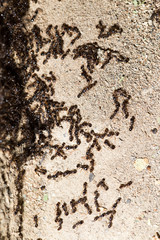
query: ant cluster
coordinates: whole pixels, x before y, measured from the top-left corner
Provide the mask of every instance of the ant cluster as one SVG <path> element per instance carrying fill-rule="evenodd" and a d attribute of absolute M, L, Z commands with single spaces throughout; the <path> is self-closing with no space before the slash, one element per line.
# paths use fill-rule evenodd
<path fill-rule="evenodd" d="M 72 199 L 69 204 L 71 206 L 69 207 L 66 202 L 63 203 L 61 208 L 60 207 L 60 203 L 59 201 L 56 205 L 56 216 L 55 220 L 56 224 L 58 221 L 58 229 L 56 230 L 61 230 L 62 228 L 63 220 L 60 216 L 62 215 L 62 209 L 64 211 L 64 215 L 67 216 L 72 213 L 73 214 L 77 212 L 77 208 L 79 204 L 83 205 L 89 215 L 93 214 L 93 209 L 87 202 L 87 190 L 88 184 L 89 183 L 85 182 L 83 184 L 83 194 L 82 192 L 83 197 L 80 197 L 78 200 Z M 108 228 L 111 228 L 113 224 L 113 220 L 116 213 L 116 208 L 117 210 L 118 205 L 121 201 L 122 200 L 120 196 L 114 203 L 111 208 L 111 209 L 106 211 L 99 215 L 95 216 L 93 220 L 96 221 L 103 218 L 107 216 L 109 216 L 108 221 Z M 101 206 L 99 202 L 98 203 L 98 199 L 100 196 L 100 192 L 99 194 L 98 188 L 101 187 L 106 191 L 110 188 L 108 186 L 105 182 L 105 178 L 104 178 L 98 183 L 97 184 L 97 188 L 94 192 L 94 198 L 95 210 L 98 212 L 102 211 L 101 210 Z M 85 222 L 82 220 L 80 220 L 71 227 L 74 229 L 78 226 L 83 224 Z M 129 186 L 132 184 L 132 181 L 130 181 L 126 184 L 121 184 L 119 188 L 121 189 L 121 188 Z M 105 207 L 102 208 L 106 209 Z"/>
<path fill-rule="evenodd" d="M 109 48 L 104 48 L 100 46 L 99 46 L 97 42 L 93 42 L 95 43 L 89 43 L 81 45 L 80 45 L 75 49 L 73 51 L 74 54 L 73 59 L 76 59 L 80 57 L 86 59 L 87 63 L 87 68 L 89 72 L 90 73 L 87 73 L 87 71 L 84 66 L 83 64 L 81 67 L 82 71 L 81 75 L 85 78 L 87 82 L 87 86 L 83 88 L 79 94 L 78 93 L 77 97 L 80 98 L 82 94 L 89 90 L 97 84 L 97 81 L 94 81 L 93 83 L 92 76 L 88 74 L 92 74 L 94 69 L 96 65 L 101 64 L 101 67 L 102 69 L 109 63 L 111 59 L 115 58 L 118 62 L 126 62 L 126 64 L 129 60 L 130 59 L 120 54 L 120 52 Z M 99 55 L 99 51 L 101 51 L 105 57 L 103 62 L 101 63 L 101 61 Z"/>
<path fill-rule="evenodd" d="M 59 57 L 57 56 L 61 56 L 61 58 L 63 61 L 65 57 L 69 54 L 71 50 L 70 49 L 64 50 L 64 42 L 63 38 L 65 35 L 66 34 L 70 37 L 72 38 L 70 45 L 73 45 L 81 36 L 81 34 L 79 30 L 76 26 L 69 26 L 68 24 L 64 23 L 63 23 L 61 27 L 61 29 L 59 29 L 57 25 L 54 28 L 51 24 L 47 26 L 46 33 L 47 34 L 49 38 L 47 42 L 46 40 L 46 43 L 50 43 L 50 45 L 48 49 L 49 50 L 45 52 L 43 51 L 41 52 L 41 56 L 46 56 L 45 61 L 44 59 L 43 64 L 46 64 L 51 57 L 52 56 L 56 59 Z M 77 34 L 76 35 L 75 38 L 73 35 Z M 73 38 L 71 37 L 73 36 Z"/>
<path fill-rule="evenodd" d="M 3 37 L 0 41 L 0 46 L 2 47 L 1 60 L 1 70 L 0 109 L 1 116 L 0 123 L 1 140 L 0 145 L 4 153 L 8 151 L 12 157 L 12 161 L 16 166 L 18 175 L 16 183 L 17 193 L 17 206 L 14 214 L 19 214 L 19 236 L 23 239 L 23 222 L 24 202 L 22 193 L 24 174 L 23 166 L 29 157 L 36 155 L 44 155 L 44 148 L 51 148 L 55 150 L 55 154 L 51 156 L 52 161 L 57 155 L 66 160 L 66 154 L 64 150 L 76 149 L 81 143 L 80 135 L 85 138 L 87 143 L 91 142 L 91 146 L 86 150 L 86 159 L 90 161 L 90 165 L 77 164 L 77 168 L 72 170 L 60 171 L 52 175 L 47 175 L 48 179 L 55 179 L 61 176 L 65 176 L 76 173 L 78 169 L 94 171 L 95 160 L 92 151 L 94 147 L 99 152 L 101 148 L 98 140 L 118 134 L 106 129 L 104 133 L 95 133 L 94 130 L 88 131 L 83 128 L 91 128 L 92 124 L 82 120 L 80 110 L 77 105 L 73 105 L 68 108 L 65 102 L 54 101 L 53 98 L 55 91 L 54 86 L 57 79 L 52 70 L 47 74 L 37 75 L 40 69 L 38 65 L 38 54 L 45 57 L 43 64 L 46 64 L 52 56 L 55 60 L 60 56 L 62 60 L 71 52 L 71 48 L 64 50 L 64 37 L 66 34 L 71 38 L 70 45 L 72 47 L 81 36 L 81 31 L 75 26 L 70 26 L 64 22 L 61 27 L 49 25 L 46 30 L 47 37 L 42 36 L 42 30 L 34 23 L 32 29 L 27 31 L 27 26 L 23 19 L 29 9 L 30 0 L 24 0 L 22 5 L 18 0 L 12 0 L 4 4 L 3 9 L 0 15 L 1 26 L 1 30 Z M 87 69 L 82 64 L 82 75 L 86 80 L 88 85 L 77 95 L 79 97 L 96 85 L 97 81 L 92 81 L 92 75 L 95 66 L 101 63 L 99 57 L 99 49 L 104 53 L 105 59 L 101 66 L 103 69 L 113 57 L 119 62 L 129 62 L 128 58 L 123 56 L 117 51 L 107 48 L 100 47 L 97 42 L 80 45 L 73 50 L 73 60 L 81 57 L 87 60 Z M 75 145 L 66 145 L 65 143 L 53 145 L 51 143 L 52 135 L 52 131 L 55 126 L 60 127 L 63 120 L 70 123 L 68 134 L 71 142 L 75 141 Z M 115 25 L 109 28 L 108 34 L 121 33 L 122 29 Z M 128 94 L 122 105 L 122 109 L 127 117 L 127 105 L 129 100 Z M 36 167 L 35 171 L 37 175 L 41 174 L 46 175 L 47 169 Z M 104 143 L 112 149 L 116 147 L 105 138 Z M 125 95 L 124 91 L 116 91 L 115 97 L 117 105 L 118 100 L 116 94 L 121 94 Z M 61 213 L 57 210 L 58 214 L 57 221 L 62 225 L 62 221 L 60 217 Z M 31 20 L 32 24 L 39 12 L 38 8 Z M 42 48 L 49 44 L 48 51 L 42 51 Z M 132 117 L 130 131 L 133 129 L 134 119 Z M 85 209 L 90 212 L 89 206 L 84 202 Z M 17 148 L 22 148 L 22 151 L 17 151 Z M 67 114 L 61 117 L 62 112 Z M 105 32 L 101 30 L 101 36 Z M 27 93 L 32 91 L 31 95 Z M 37 4 L 37 0 L 33 1 Z"/>
<path fill-rule="evenodd" d="M 77 170 L 75 169 L 71 170 L 67 170 L 63 172 L 59 171 L 55 173 L 57 174 L 51 175 L 50 174 L 46 177 L 49 179 L 52 179 L 50 178 L 54 179 L 58 178 L 60 176 L 66 177 L 67 175 L 76 174 L 77 172 Z"/>
<path fill-rule="evenodd" d="M 14 12 L 14 5 L 12 14 L 8 9 L 12 9 L 12 0 L 6 7 L 1 18 L 3 24 L 2 33 L 4 30 L 4 38 L 3 45 L 5 50 L 2 55 L 3 60 L 2 65 L 3 70 L 2 75 L 3 77 L 1 95 L 2 107 L 3 110 L 1 118 L 2 148 L 14 152 L 14 159 L 17 160 L 17 152 L 15 152 L 15 147 L 23 145 L 23 160 L 19 161 L 22 165 L 27 157 L 33 154 L 38 153 L 43 154 L 42 147 L 46 147 L 48 143 L 47 139 L 51 139 L 51 130 L 55 125 L 59 126 L 62 121 L 67 121 L 71 123 L 69 132 L 71 141 L 73 138 L 73 128 L 75 128 L 74 132 L 77 143 L 75 146 L 66 146 L 65 149 L 76 149 L 80 142 L 78 135 L 78 131 L 86 137 L 88 142 L 91 141 L 92 135 L 79 128 L 78 125 L 81 120 L 79 110 L 76 105 L 71 107 L 68 111 L 68 116 L 64 116 L 64 118 L 60 119 L 60 112 L 67 110 L 63 102 L 52 101 L 51 96 L 55 95 L 54 85 L 56 78 L 51 70 L 48 76 L 43 73 L 41 77 L 34 71 L 39 71 L 39 67 L 37 61 L 38 53 L 47 57 L 42 61 L 46 63 L 50 57 L 56 58 L 60 55 L 63 59 L 70 51 L 70 49 L 64 50 L 64 35 L 67 34 L 71 39 L 70 45 L 73 45 L 81 36 L 80 30 L 75 26 L 70 26 L 64 22 L 60 29 L 56 26 L 49 25 L 46 30 L 47 38 L 42 36 L 40 28 L 35 23 L 30 31 L 24 31 L 22 18 L 29 9 L 29 1 L 25 0 L 23 8 L 18 3 L 19 11 Z M 93 73 L 94 66 L 100 63 L 98 52 L 101 49 L 107 56 L 101 67 L 103 68 L 113 57 L 120 61 L 127 62 L 129 59 L 123 56 L 117 51 L 108 48 L 106 49 L 99 46 L 97 42 L 80 45 L 73 51 L 73 60 L 81 57 L 87 59 L 87 67 L 90 73 Z M 92 78 L 85 69 L 84 65 L 82 65 L 82 76 L 86 78 L 88 85 L 78 94 L 78 98 L 87 91 L 97 84 L 97 81 L 92 82 Z M 56 146 L 57 151 L 53 158 L 59 155 L 64 155 L 62 147 Z M 48 52 L 40 51 L 46 44 L 50 44 Z M 113 32 L 120 31 L 114 24 L 111 28 Z M 32 88 L 32 96 L 28 97 L 26 92 Z M 12 48 L 16 53 L 18 61 L 14 60 Z M 33 16 L 32 23 L 39 11 L 38 8 Z M 18 141 L 18 134 L 21 130 L 22 139 Z M 43 131 L 48 131 L 48 136 L 43 135 Z M 36 135 L 40 138 L 37 143 Z M 10 20 L 14 18 L 14 25 Z M 34 81 L 29 83 L 29 78 Z M 6 29 L 6 25 L 11 27 Z M 10 47 L 8 51 L 5 48 Z M 7 136 L 10 135 L 9 141 Z M 103 25 L 100 20 L 100 25 Z"/>
<path fill-rule="evenodd" d="M 76 174 L 78 169 L 82 169 L 83 170 L 92 172 L 94 171 L 95 161 L 93 151 L 94 148 L 98 151 L 100 151 L 102 147 L 101 146 L 98 140 L 98 138 L 103 139 L 106 137 L 117 136 L 119 135 L 119 132 L 110 131 L 107 127 L 103 133 L 96 133 L 93 129 L 88 132 L 81 132 L 82 128 L 82 127 L 87 126 L 91 128 L 92 124 L 85 122 L 83 122 L 77 126 L 74 132 L 75 133 L 77 132 L 77 136 L 76 134 L 73 135 L 70 131 L 72 125 L 72 130 L 74 130 L 74 126 L 72 124 L 69 129 L 70 136 L 73 138 L 69 139 L 73 141 L 74 137 L 77 142 L 76 147 L 76 149 L 81 142 L 79 133 L 86 137 L 86 141 L 87 143 L 91 142 L 90 146 L 86 149 L 86 160 L 89 161 L 89 164 L 84 164 L 78 163 L 75 168 L 70 170 L 68 169 L 63 172 L 61 171 L 57 171 L 56 173 L 47 175 L 48 180 L 49 179 L 53 179 L 54 180 L 60 177 L 65 177 L 72 174 Z M 57 145 L 53 145 L 53 147 L 50 143 L 49 146 L 55 148 L 55 146 L 56 146 L 56 152 L 51 158 L 51 160 L 56 157 L 59 156 L 65 159 L 68 157 L 64 151 L 62 153 L 62 146 L 64 149 L 65 145 L 64 142 L 60 147 Z M 47 172 L 47 170 L 43 168 L 36 166 L 35 171 L 38 175 L 40 174 L 45 175 Z M 112 149 L 116 148 L 115 147 L 108 139 L 104 139 L 104 144 L 109 146 Z M 106 187 L 104 181 L 101 181 L 98 186 Z M 67 147 L 66 150 L 68 150 L 72 149 L 71 147 Z M 64 120 L 64 117 L 61 118 Z"/>
<path fill-rule="evenodd" d="M 41 51 L 41 56 L 45 56 L 43 63 L 45 65 L 52 56 L 55 60 L 60 56 L 62 60 L 70 53 L 71 53 L 71 49 L 64 50 L 64 37 L 66 33 L 71 39 L 70 44 L 71 47 L 81 36 L 81 31 L 75 26 L 70 26 L 64 22 L 61 27 L 49 25 L 48 26 L 45 31 L 48 38 L 41 37 L 41 31 L 39 27 L 35 24 L 32 29 L 31 40 L 34 38 L 36 42 L 37 49 L 35 50 L 37 54 L 41 48 L 46 44 L 50 44 L 47 51 Z M 87 60 L 87 65 L 88 73 L 83 64 L 80 69 L 82 70 L 81 75 L 85 78 L 87 82 L 87 86 L 84 87 L 77 96 L 79 98 L 85 93 L 95 86 L 98 82 L 92 80 L 92 76 L 89 74 L 92 74 L 95 66 L 101 63 L 99 56 L 99 51 L 103 52 L 104 57 L 104 61 L 102 63 L 101 68 L 103 68 L 109 63 L 112 58 L 115 58 L 119 62 L 128 62 L 129 58 L 124 56 L 118 51 L 108 48 L 104 48 L 99 46 L 97 42 L 93 42 L 81 45 L 72 50 L 74 60 L 81 57 Z M 98 38 L 107 38 L 113 34 L 118 33 L 122 33 L 123 29 L 117 24 L 115 24 L 109 28 L 108 33 L 104 34 L 105 27 L 101 21 L 99 21 L 99 24 L 95 27 L 100 29 L 100 33 Z M 36 61 L 35 58 L 38 55 L 33 55 L 34 61 Z M 34 19 L 37 14 L 38 10 L 33 17 Z"/>
<path fill-rule="evenodd" d="M 105 33 L 104 34 L 106 27 L 107 26 L 103 24 L 103 23 L 101 19 L 98 24 L 97 26 L 96 24 L 96 28 L 101 30 L 100 31 L 98 38 L 100 39 L 101 38 L 107 38 L 114 34 L 120 33 L 120 35 L 123 31 L 123 29 L 118 25 L 120 24 L 115 24 L 110 27 L 109 28 L 107 32 Z"/>
<path fill-rule="evenodd" d="M 80 110 L 77 105 L 73 105 L 68 108 L 65 107 L 63 102 L 60 106 L 56 103 L 57 109 L 65 111 L 65 115 L 56 117 L 56 125 L 62 127 L 61 123 L 65 121 L 71 123 L 68 129 L 68 133 L 70 142 L 74 141 L 75 143 L 72 145 L 66 145 L 65 143 L 53 145 L 47 142 L 47 146 L 55 150 L 55 153 L 51 156 L 51 160 L 57 157 L 61 157 L 65 160 L 67 157 L 66 151 L 73 149 L 77 149 L 81 142 L 81 136 L 85 137 L 86 143 L 90 143 L 90 146 L 86 149 L 86 153 L 85 157 L 89 162 L 89 164 L 84 164 L 78 163 L 74 169 L 68 169 L 64 171 L 58 171 L 53 174 L 49 174 L 47 177 L 48 179 L 52 179 L 54 180 L 60 177 L 66 177 L 72 174 L 76 174 L 78 169 L 84 169 L 82 170 L 93 172 L 95 166 L 95 162 L 93 150 L 101 151 L 102 147 L 100 143 L 103 139 L 104 144 L 108 146 L 112 150 L 117 147 L 108 139 L 113 136 L 118 137 L 120 132 L 111 130 L 110 131 L 107 127 L 102 133 L 98 133 L 91 129 L 92 125 L 90 122 L 82 121 L 82 118 Z M 109 117 L 112 119 L 118 113 L 120 106 L 118 99 L 120 96 L 125 97 L 122 103 L 122 110 L 126 118 L 128 118 L 129 114 L 127 106 L 128 102 L 131 97 L 124 89 L 120 88 L 115 90 L 113 94 L 113 98 L 116 106 L 114 113 Z M 47 170 L 42 168 L 36 167 L 35 171 L 37 174 L 41 174 L 46 175 Z M 133 128 L 135 118 L 133 115 L 131 118 L 131 124 L 129 128 L 130 132 Z M 102 185 L 102 181 L 101 183 L 100 185 Z"/>
<path fill-rule="evenodd" d="M 118 96 L 121 96 L 125 98 L 125 99 L 122 103 L 122 111 L 124 112 L 125 118 L 128 118 L 129 114 L 127 107 L 129 101 L 131 97 L 132 96 L 128 95 L 126 91 L 121 88 L 117 89 L 116 89 L 113 94 L 113 98 L 116 108 L 114 111 L 114 112 L 110 117 L 110 119 L 113 119 L 118 112 L 120 108 L 120 104 L 118 100 Z"/>
<path fill-rule="evenodd" d="M 81 45 L 80 45 L 75 49 L 73 51 L 74 54 L 73 59 L 76 59 L 80 57 L 86 59 L 87 63 L 87 68 L 89 72 L 88 74 L 87 70 L 86 70 L 84 65 L 81 66 L 81 71 L 82 69 L 81 75 L 85 78 L 87 82 L 87 86 L 83 88 L 79 94 L 76 96 L 80 99 L 81 95 L 85 93 L 95 86 L 97 84 L 97 80 L 93 82 L 92 77 L 90 74 L 92 74 L 94 69 L 96 65 L 101 64 L 101 68 L 103 68 L 109 63 L 112 58 L 114 58 L 119 62 L 126 62 L 126 64 L 129 60 L 129 58 L 124 56 L 119 53 L 121 52 L 108 48 L 104 48 L 100 46 L 99 46 L 97 42 L 92 42 L 94 43 L 89 43 Z M 123 30 L 118 24 L 114 24 L 114 25 L 110 27 L 107 33 L 104 33 L 106 26 L 102 24 L 104 23 L 100 20 L 98 25 L 96 25 L 96 28 L 101 30 L 100 31 L 98 38 L 107 38 L 112 35 L 118 33 L 122 34 Z M 104 57 L 104 62 L 103 60 L 102 64 L 99 56 L 99 52 L 102 52 Z"/>

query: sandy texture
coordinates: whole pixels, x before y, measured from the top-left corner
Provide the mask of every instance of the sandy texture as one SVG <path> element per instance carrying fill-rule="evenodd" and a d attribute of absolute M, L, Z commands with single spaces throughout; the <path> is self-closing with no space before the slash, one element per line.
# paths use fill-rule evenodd
<path fill-rule="evenodd" d="M 149 0 L 145 4 L 137 1 L 100 0 L 96 1 L 71 0 L 53 1 L 44 0 L 37 3 L 32 3 L 27 18 L 31 18 L 38 7 L 39 12 L 33 23 L 28 24 L 29 30 L 35 23 L 41 28 L 43 36 L 47 36 L 45 32 L 49 24 L 57 25 L 60 32 L 63 23 L 77 27 L 81 33 L 81 37 L 73 44 L 69 44 L 76 33 L 71 36 L 64 34 L 64 50 L 70 49 L 69 53 L 63 60 L 59 54 L 57 60 L 51 56 L 47 63 L 43 64 L 45 56 L 41 56 L 41 52 L 48 49 L 49 44 L 39 52 L 38 63 L 40 70 L 37 75 L 48 74 L 52 70 L 57 80 L 53 84 L 55 88 L 54 100 L 60 102 L 64 101 L 67 108 L 60 113 L 61 117 L 65 115 L 72 104 L 77 106 L 82 118 L 81 123 L 85 121 L 93 125 L 82 128 L 87 132 L 103 133 L 106 128 L 119 134 L 102 138 L 97 138 L 92 134 L 92 140 L 88 142 L 81 132 L 79 136 L 81 142 L 76 149 L 64 149 L 68 145 L 76 145 L 76 137 L 70 142 L 69 135 L 70 123 L 65 121 L 53 129 L 51 143 L 61 146 L 65 143 L 62 154 L 51 160 L 52 156 L 56 153 L 56 149 L 46 148 L 43 157 L 35 156 L 28 160 L 23 167 L 26 171 L 24 177 L 23 193 L 24 203 L 23 226 L 23 239 L 28 240 L 63 240 L 145 240 L 158 239 L 156 232 L 160 232 L 160 177 L 160 149 L 159 145 L 160 141 L 159 133 L 160 129 L 160 63 L 160 33 L 159 24 L 156 17 L 151 20 L 152 13 L 159 8 L 158 2 Z M 81 45 L 94 42 L 98 43 L 98 51 L 99 63 L 94 65 L 93 73 L 87 69 L 87 62 L 85 58 L 81 57 L 74 59 L 74 49 Z M 16 224 L 16 217 L 13 213 L 16 200 L 16 191 L 12 185 L 14 177 L 14 163 L 10 168 L 10 186 L 12 190 L 12 197 L 10 201 L 10 212 L 7 216 L 11 219 L 9 226 L 11 234 L 10 240 L 22 239 L 18 236 L 18 228 Z M 111 120 L 110 118 L 115 109 L 113 94 L 120 88 L 127 91 L 127 96 L 131 95 L 127 106 L 129 115 L 126 119 L 123 107 L 123 102 L 127 97 L 117 95 L 121 106 L 118 112 Z M 100 30 L 96 26 L 101 19 L 105 27 L 104 33 L 115 24 L 119 24 L 123 31 L 104 38 L 98 38 Z M 107 55 L 101 48 L 117 51 L 130 60 L 127 62 L 119 61 L 114 56 L 105 67 L 101 68 Z M 92 82 L 97 81 L 96 85 L 79 98 L 77 96 L 82 89 L 87 85 L 87 81 L 82 74 L 82 64 L 92 78 Z M 100 151 L 94 146 L 92 151 L 95 162 L 94 170 L 90 171 L 91 158 L 87 160 L 86 150 L 93 144 L 95 138 L 101 147 Z M 74 212 L 71 202 L 72 198 L 76 201 L 87 196 L 85 203 L 78 202 L 76 212 Z M 67 176 L 52 177 L 58 171 L 64 172 L 68 170 L 77 170 Z M 56 205 L 60 201 L 60 216 L 56 222 Z M 130 129 L 130 120 L 132 116 L 136 117 L 132 132 Z M 112 213 L 98 219 L 94 218 L 105 213 L 112 209 Z M 77 164 L 88 164 L 89 169 L 79 168 Z M 116 147 L 113 149 L 104 143 L 106 139 Z M 99 211 L 97 211 L 95 199 L 98 192 Z M 97 185 L 103 178 L 108 189 L 101 185 Z M 62 229 L 58 230 L 59 224 L 59 219 L 63 219 Z M 68 214 L 61 207 L 66 202 Z M 87 185 L 87 193 L 83 194 L 85 181 Z M 73 229 L 74 224 L 80 221 L 84 222 Z M 108 228 L 111 218 L 113 213 L 112 227 Z M 91 209 L 92 213 L 87 210 L 86 202 Z M 128 186 L 123 186 L 130 181 L 133 183 Z M 28 95 L 32 93 L 32 89 L 27 91 Z M 117 207 L 113 206 L 117 199 Z M 1 227 L 5 229 L 7 225 Z"/>

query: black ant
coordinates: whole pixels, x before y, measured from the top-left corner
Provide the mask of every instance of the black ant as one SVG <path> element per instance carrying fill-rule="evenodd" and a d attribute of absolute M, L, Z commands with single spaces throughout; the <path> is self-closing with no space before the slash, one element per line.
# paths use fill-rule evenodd
<path fill-rule="evenodd" d="M 108 215 L 116 213 L 116 211 L 114 210 L 110 210 L 106 212 L 104 212 L 104 213 L 100 215 L 95 217 L 94 220 L 95 221 L 96 221 L 100 218 L 102 218 Z"/>
<path fill-rule="evenodd" d="M 159 240 L 160 239 L 160 235 L 157 231 L 156 233 Z"/>
<path fill-rule="evenodd" d="M 97 83 L 97 81 L 94 81 L 94 83 L 92 83 L 82 89 L 81 91 L 77 96 L 78 98 L 82 97 L 80 96 L 85 93 L 95 86 Z"/>
<path fill-rule="evenodd" d="M 109 139 L 108 141 L 107 139 L 103 142 L 112 149 L 115 149 L 115 145 L 109 142 Z"/>
<path fill-rule="evenodd" d="M 121 197 L 119 197 L 113 205 L 112 207 L 113 209 L 117 208 L 117 206 L 120 202 L 121 201 Z"/>
<path fill-rule="evenodd" d="M 100 195 L 98 191 L 97 190 L 93 193 L 95 194 L 94 202 L 96 207 L 96 211 L 98 211 L 99 213 L 100 209 L 99 206 L 100 208 L 98 201 L 98 199 Z"/>
<path fill-rule="evenodd" d="M 97 185 L 97 187 L 101 187 L 99 186 L 103 187 L 106 191 L 110 188 L 105 184 L 105 178 L 103 178 Z"/>
<path fill-rule="evenodd" d="M 63 211 L 64 209 L 64 213 L 67 217 L 69 214 L 69 213 L 67 209 L 67 204 L 64 202 L 62 206 Z"/>
<path fill-rule="evenodd" d="M 82 169 L 87 171 L 89 169 L 89 165 L 83 164 L 85 165 L 79 164 L 78 163 L 76 167 L 78 168 L 82 168 Z"/>
<path fill-rule="evenodd" d="M 71 227 L 73 228 L 74 230 L 78 225 L 82 225 L 84 222 L 85 221 L 81 220 L 79 221 Z"/>
<path fill-rule="evenodd" d="M 88 186 L 87 182 L 84 182 L 83 187 L 84 187 L 83 194 L 84 195 L 88 194 L 87 193 L 87 184 Z"/>
<path fill-rule="evenodd" d="M 130 124 L 129 131 L 132 131 L 134 126 L 135 120 L 135 116 L 132 116 L 130 120 Z"/>
<path fill-rule="evenodd" d="M 92 173 L 94 171 L 95 161 L 93 158 L 90 162 L 90 173 Z"/>
<path fill-rule="evenodd" d="M 125 184 L 121 184 L 119 188 L 122 189 L 122 188 L 130 186 L 130 185 L 134 182 L 130 181 L 129 182 Z"/>
<path fill-rule="evenodd" d="M 88 203 L 85 203 L 84 206 L 87 210 L 89 215 L 91 215 L 92 214 L 92 210 Z"/>
<path fill-rule="evenodd" d="M 38 172 L 39 173 L 45 175 L 47 172 L 47 170 L 43 168 L 38 168 L 40 167 L 36 166 L 35 171 L 39 176 Z"/>
<path fill-rule="evenodd" d="M 38 225 L 38 216 L 36 214 L 34 217 L 35 226 L 37 229 Z"/>
<path fill-rule="evenodd" d="M 58 222 L 59 224 L 58 230 L 61 230 L 62 229 L 63 219 L 61 218 L 60 217 L 62 213 L 61 209 L 60 208 L 60 203 L 59 201 L 56 205 L 56 215 L 55 222 Z"/>

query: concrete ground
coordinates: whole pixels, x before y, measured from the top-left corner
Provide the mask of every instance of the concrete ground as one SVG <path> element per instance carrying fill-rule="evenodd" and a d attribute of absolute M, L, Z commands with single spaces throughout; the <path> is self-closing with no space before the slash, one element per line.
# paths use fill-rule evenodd
<path fill-rule="evenodd" d="M 58 102 L 65 102 L 59 116 L 62 121 L 53 128 L 50 143 L 53 147 L 46 147 L 43 156 L 36 155 L 29 158 L 22 168 L 26 170 L 24 177 L 22 194 L 24 201 L 23 226 L 23 239 L 27 240 L 92 240 L 155 240 L 160 238 L 160 117 L 160 17 L 156 12 L 160 6 L 158 1 L 106 0 L 95 1 L 91 0 L 65 0 L 57 1 L 40 0 L 36 3 L 31 1 L 30 9 L 26 18 L 30 20 L 38 8 L 38 13 L 33 22 L 27 24 L 29 31 L 35 23 L 40 27 L 43 37 L 47 36 L 46 29 L 52 23 L 51 34 L 56 37 L 56 24 L 64 42 L 64 51 L 69 50 L 66 57 L 59 53 L 55 59 L 52 54 L 44 65 L 45 56 L 40 54 L 44 51 L 48 51 L 50 43 L 44 46 L 38 53 L 38 63 L 40 70 L 36 73 L 39 77 L 52 71 L 57 80 L 53 84 L 55 92 L 51 98 Z M 22 239 L 18 235 L 16 217 L 14 213 L 14 207 L 16 203 L 16 188 L 14 187 L 15 167 L 11 163 L 10 170 L 10 175 L 8 180 L 12 193 L 9 205 L 9 226 L 11 234 L 10 240 Z M 74 105 L 77 112 L 72 116 L 75 122 L 67 121 L 66 116 L 70 117 L 69 108 Z M 77 115 L 80 119 L 77 132 L 80 140 L 77 145 L 76 124 Z M 27 96 L 34 95 L 34 88 L 26 88 Z M 70 26 L 68 33 L 64 27 L 64 23 Z M 82 96 L 78 95 L 86 86 L 90 86 L 83 91 Z M 27 86 L 33 82 L 32 76 Z M 72 129 L 73 124 L 73 140 L 71 136 Z M 4 230 L 7 225 L 3 222 Z M 75 148 L 66 147 L 76 145 Z M 79 36 L 73 43 L 72 40 Z M 2 214 L 1 219 L 6 219 Z"/>

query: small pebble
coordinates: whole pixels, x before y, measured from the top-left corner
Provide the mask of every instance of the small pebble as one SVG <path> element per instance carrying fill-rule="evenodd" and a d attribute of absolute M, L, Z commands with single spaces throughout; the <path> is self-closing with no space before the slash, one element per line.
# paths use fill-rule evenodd
<path fill-rule="evenodd" d="M 42 187 L 41 185 L 41 190 L 44 190 L 45 188 L 44 184 Z"/>
<path fill-rule="evenodd" d="M 126 203 L 129 204 L 131 203 L 131 199 L 127 199 Z"/>
<path fill-rule="evenodd" d="M 153 134 L 156 134 L 158 130 L 155 128 L 154 128 L 151 130 Z"/>
<path fill-rule="evenodd" d="M 134 166 L 137 171 L 141 171 L 147 168 L 147 167 L 149 163 L 148 159 L 146 158 L 142 158 L 140 159 L 136 159 L 134 163 Z"/>
<path fill-rule="evenodd" d="M 96 176 L 92 173 L 90 173 L 89 178 L 90 183 L 94 178 Z"/>
<path fill-rule="evenodd" d="M 48 200 L 48 194 L 44 194 L 43 199 L 46 203 Z"/>
<path fill-rule="evenodd" d="M 151 171 L 151 166 L 147 166 L 147 170 L 150 171 Z"/>
<path fill-rule="evenodd" d="M 158 117 L 157 120 L 158 124 L 160 124 L 160 117 Z"/>
<path fill-rule="evenodd" d="M 160 185 L 160 180 L 157 180 L 156 178 L 155 183 L 156 186 Z"/>

